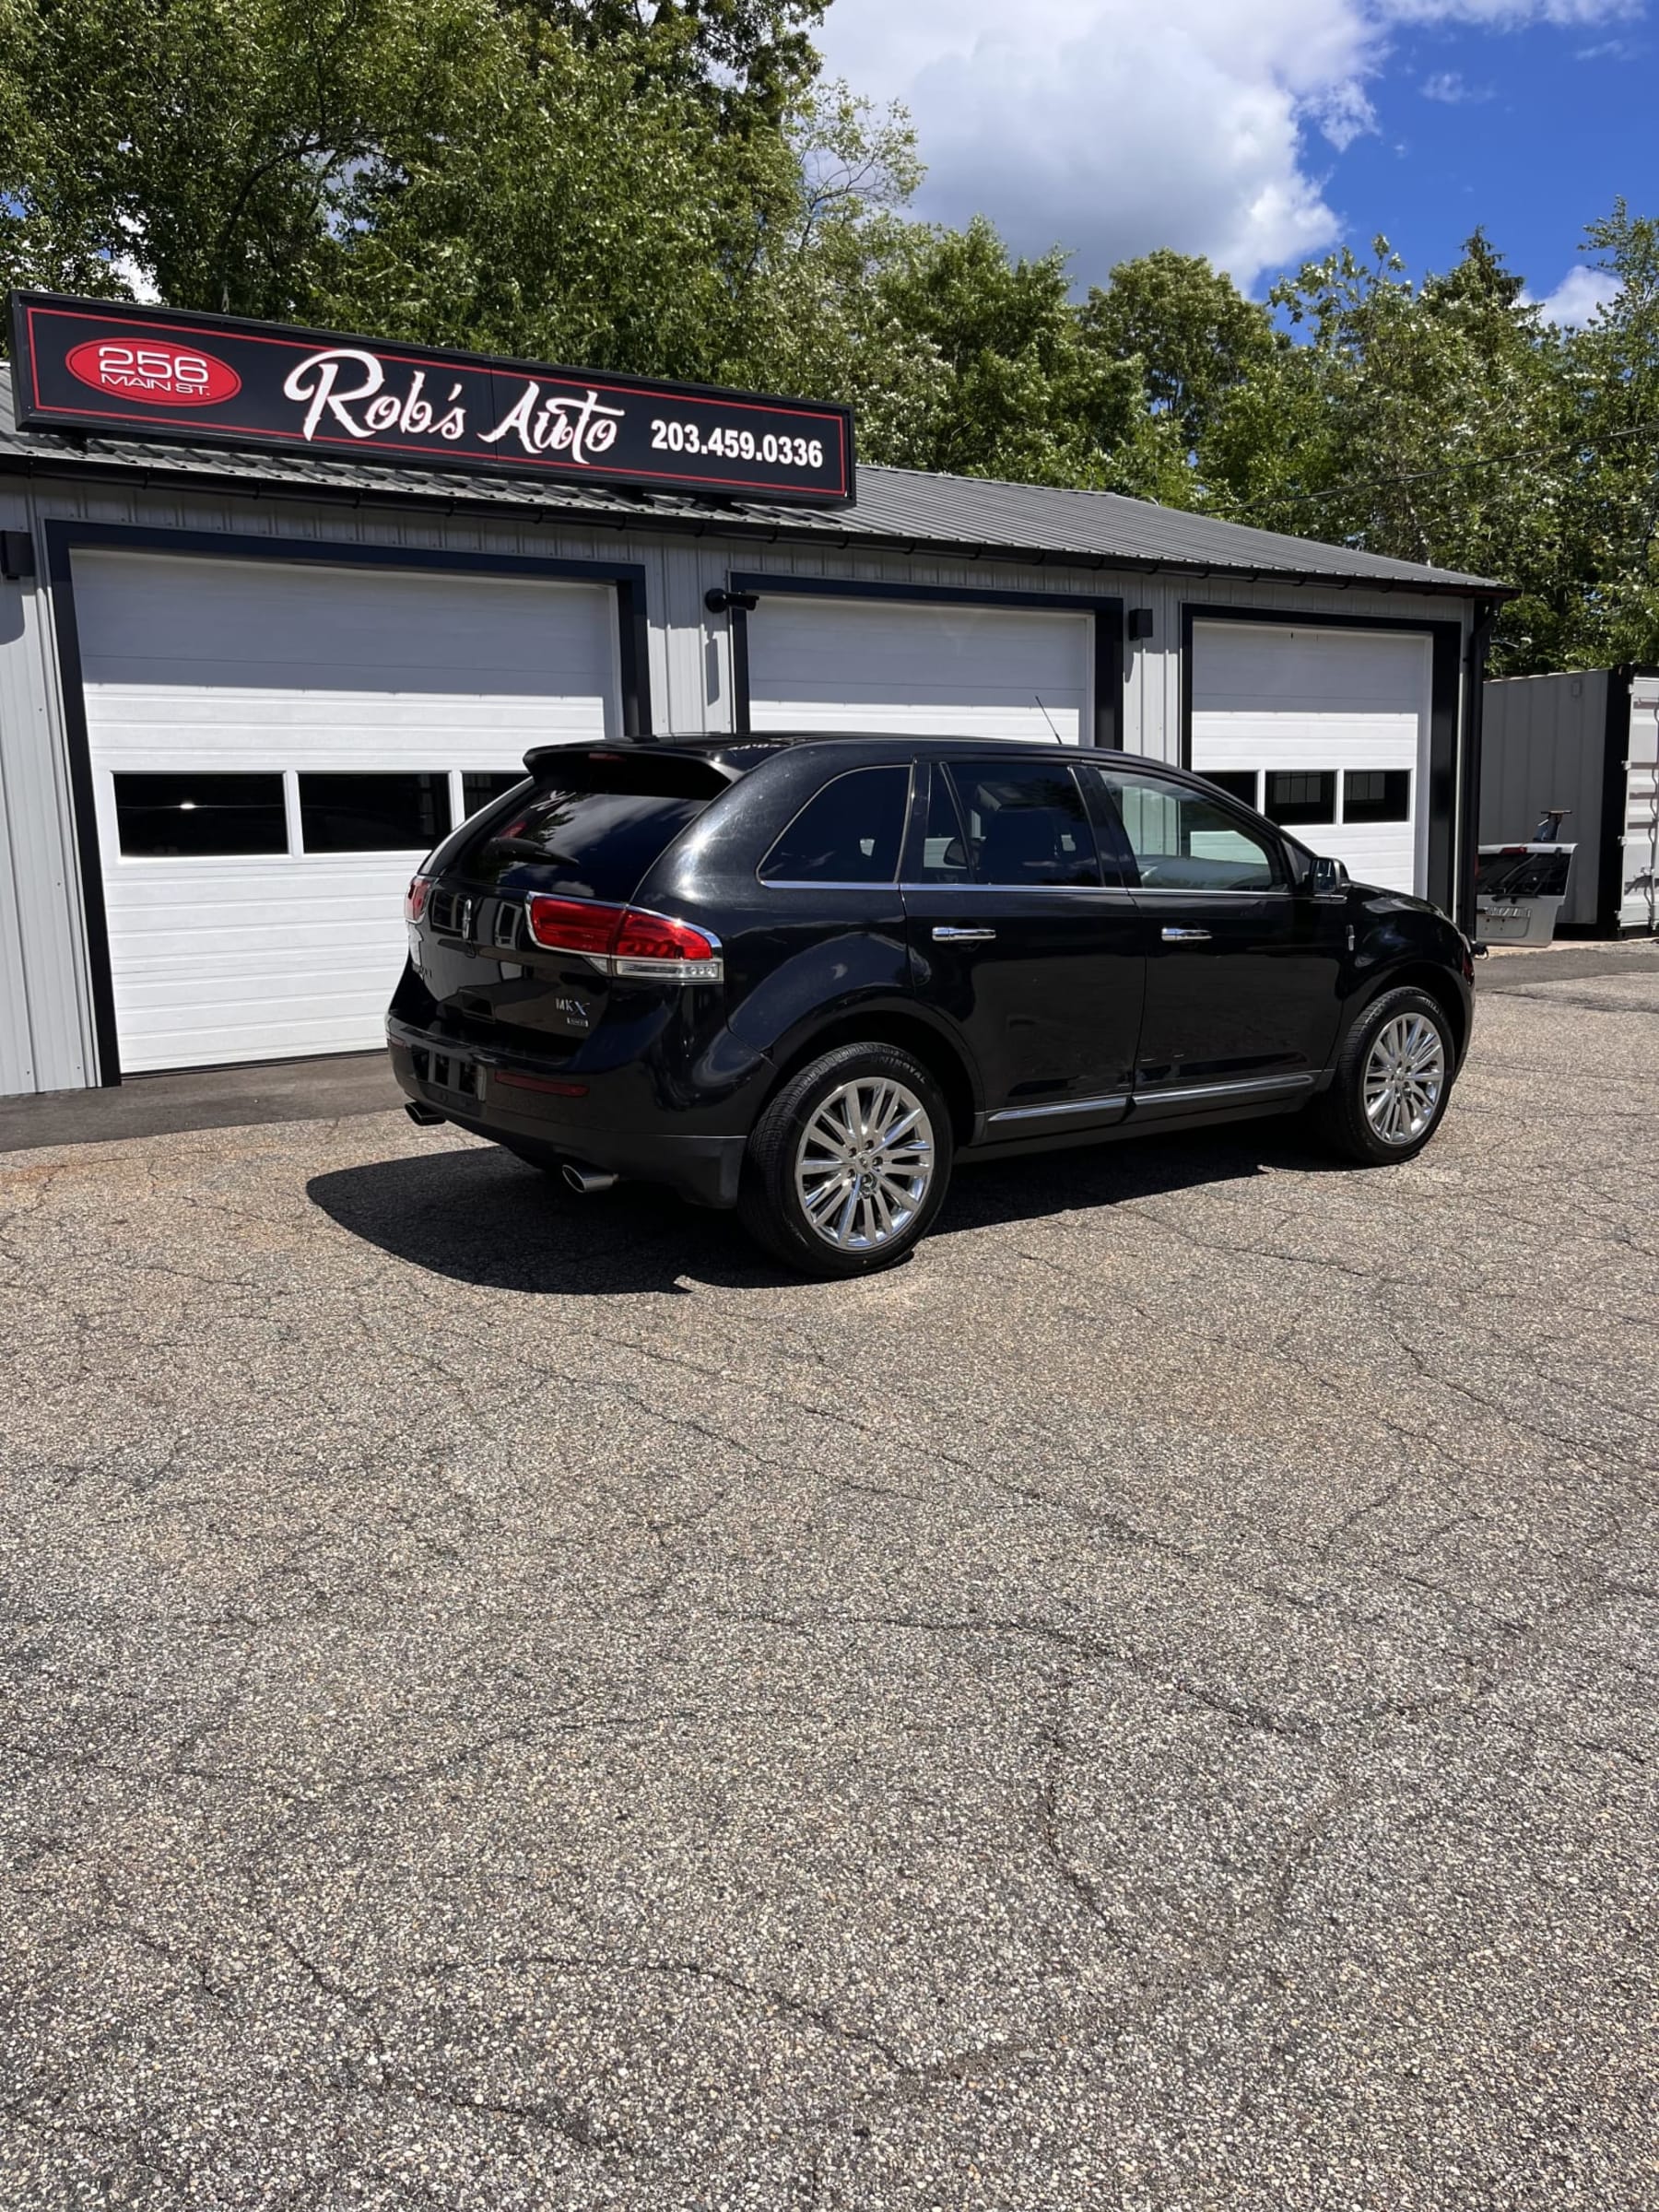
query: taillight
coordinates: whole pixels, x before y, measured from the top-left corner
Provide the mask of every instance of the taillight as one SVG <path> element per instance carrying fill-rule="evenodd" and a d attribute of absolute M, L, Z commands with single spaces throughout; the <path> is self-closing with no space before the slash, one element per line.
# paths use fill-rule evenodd
<path fill-rule="evenodd" d="M 411 923 L 418 921 L 425 910 L 431 887 L 431 878 L 418 874 L 410 882 L 406 896 L 405 906 L 406 919 Z"/>
<path fill-rule="evenodd" d="M 716 958 L 717 946 L 707 935 L 682 922 L 639 910 L 624 910 L 611 950 L 618 962 L 631 959 L 708 962 Z"/>
<path fill-rule="evenodd" d="M 536 894 L 526 901 L 531 941 L 544 949 L 577 953 L 610 973 L 685 983 L 721 981 L 724 971 L 718 938 L 688 924 L 644 910 Z"/>
<path fill-rule="evenodd" d="M 592 957 L 608 958 L 618 928 L 627 910 L 616 906 L 536 894 L 528 900 L 529 931 L 534 941 L 544 948 L 576 952 Z"/>

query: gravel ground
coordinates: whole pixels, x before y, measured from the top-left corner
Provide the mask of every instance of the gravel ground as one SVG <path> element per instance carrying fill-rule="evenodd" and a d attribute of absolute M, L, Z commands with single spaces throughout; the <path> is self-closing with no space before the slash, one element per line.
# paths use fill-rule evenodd
<path fill-rule="evenodd" d="M 1441 1140 L 1405 1170 L 1335 1172 L 1283 1127 L 1113 1148 L 963 1174 L 942 1229 L 908 1267 L 855 1288 L 781 1281 L 721 1221 L 637 1193 L 582 1206 L 493 1149 L 383 1113 L 13 1153 L 0 1162 L 0 1300 L 9 1382 L 0 1411 L 0 2203 L 10 2212 L 88 2208 L 844 2208 L 844 2212 L 1456 2212 L 1655 2206 L 1655 1680 L 1659 1664 L 1659 1168 L 1654 1106 L 1659 976 L 1631 971 L 1484 995 L 1476 1053 Z"/>

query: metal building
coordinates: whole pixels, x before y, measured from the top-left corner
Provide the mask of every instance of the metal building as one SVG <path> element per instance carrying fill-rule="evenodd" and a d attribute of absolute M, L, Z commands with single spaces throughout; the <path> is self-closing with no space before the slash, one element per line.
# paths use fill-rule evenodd
<path fill-rule="evenodd" d="M 1484 844 L 1528 841 L 1547 812 L 1562 813 L 1560 840 L 1577 845 L 1558 928 L 1576 934 L 1603 936 L 1655 930 L 1659 863 L 1659 669 L 1620 668 L 1490 680 L 1486 684 L 1480 768 L 1479 838 Z"/>
<path fill-rule="evenodd" d="M 30 300 L 17 313 L 13 369 L 21 407 L 0 421 L 0 1094 L 94 1085 L 148 1071 L 372 1047 L 403 951 L 399 894 L 416 859 L 512 773 L 531 743 L 788 726 L 863 727 L 1124 747 L 1209 773 L 1369 881 L 1425 893 L 1467 918 L 1483 633 L 1500 586 L 1100 494 L 860 467 L 829 495 L 797 480 L 735 490 L 735 421 L 789 420 L 791 404 L 660 387 L 652 443 L 701 406 L 703 462 L 661 454 L 665 467 L 500 464 L 498 449 L 435 453 L 423 389 L 599 384 L 621 421 L 635 394 L 608 381 L 227 322 Z M 276 361 L 320 345 L 398 383 L 331 442 L 292 397 L 320 407 L 307 354 L 258 414 L 247 406 L 262 345 Z M 756 431 L 747 450 L 809 452 L 818 441 Z M 91 329 L 46 361 L 39 331 Z"/>

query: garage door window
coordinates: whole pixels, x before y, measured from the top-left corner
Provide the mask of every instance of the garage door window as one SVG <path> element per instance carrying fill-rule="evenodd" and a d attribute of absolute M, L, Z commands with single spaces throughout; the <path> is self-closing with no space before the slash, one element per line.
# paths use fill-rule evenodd
<path fill-rule="evenodd" d="M 1206 781 L 1217 786 L 1253 810 L 1257 810 L 1259 802 L 1258 776 L 1256 771 L 1214 771 L 1205 770 L 1204 773 Z"/>
<path fill-rule="evenodd" d="M 523 768 L 501 771 L 465 771 L 462 778 L 462 818 L 467 820 L 526 779 Z"/>
<path fill-rule="evenodd" d="M 281 774 L 212 774 L 116 773 L 112 779 L 121 853 L 124 858 L 189 858 L 285 853 L 288 848 Z"/>
<path fill-rule="evenodd" d="M 858 770 L 835 778 L 816 794 L 778 841 L 760 869 L 762 879 L 771 882 L 884 884 L 895 881 L 906 813 L 910 773 L 908 768 L 896 766 Z"/>
<path fill-rule="evenodd" d="M 1265 775 L 1266 794 L 1262 810 L 1273 821 L 1287 827 L 1335 822 L 1336 772 L 1270 771 Z"/>
<path fill-rule="evenodd" d="M 449 832 L 450 823 L 448 776 L 441 773 L 300 773 L 299 786 L 304 850 L 309 853 L 394 850 L 426 853 Z"/>
<path fill-rule="evenodd" d="M 1410 817 L 1410 772 L 1407 769 L 1384 771 L 1347 771 L 1344 780 L 1344 820 L 1348 823 L 1406 822 Z"/>

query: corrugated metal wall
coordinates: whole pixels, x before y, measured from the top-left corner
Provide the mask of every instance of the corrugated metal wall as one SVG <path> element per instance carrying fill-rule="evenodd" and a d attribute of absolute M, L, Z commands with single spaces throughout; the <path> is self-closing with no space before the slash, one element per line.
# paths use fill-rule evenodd
<path fill-rule="evenodd" d="M 710 539 L 656 538 L 618 528 L 583 528 L 511 516 L 442 518 L 416 509 L 357 509 L 266 498 L 215 498 L 163 487 L 78 487 L 45 481 L 0 488 L 0 526 L 29 529 L 42 552 L 48 519 L 167 530 L 221 531 L 333 544 L 596 560 L 638 559 L 647 568 L 653 709 L 658 732 L 729 729 L 733 706 L 728 621 L 705 610 L 703 595 L 735 570 L 965 588 L 1116 595 L 1154 614 L 1151 641 L 1126 646 L 1125 743 L 1155 758 L 1174 759 L 1180 747 L 1182 604 L 1443 621 L 1459 614 L 1459 602 L 1401 593 L 1285 586 L 1224 578 L 1153 579 L 1111 572 L 918 559 Z M 0 1094 L 75 1088 L 96 1080 L 81 906 L 46 579 L 0 585 Z"/>
<path fill-rule="evenodd" d="M 47 592 L 38 581 L 0 582 L 0 1094 L 80 1088 L 96 1079 L 78 872 L 58 699 L 58 676 Z M 0 526 L 33 529 L 37 518 L 21 498 L 0 492 Z"/>
<path fill-rule="evenodd" d="M 1529 841 L 1545 807 L 1570 808 L 1560 836 L 1577 846 L 1559 926 L 1594 926 L 1601 897 L 1603 804 L 1610 675 L 1604 670 L 1494 680 L 1485 686 L 1478 838 L 1485 843 Z"/>

